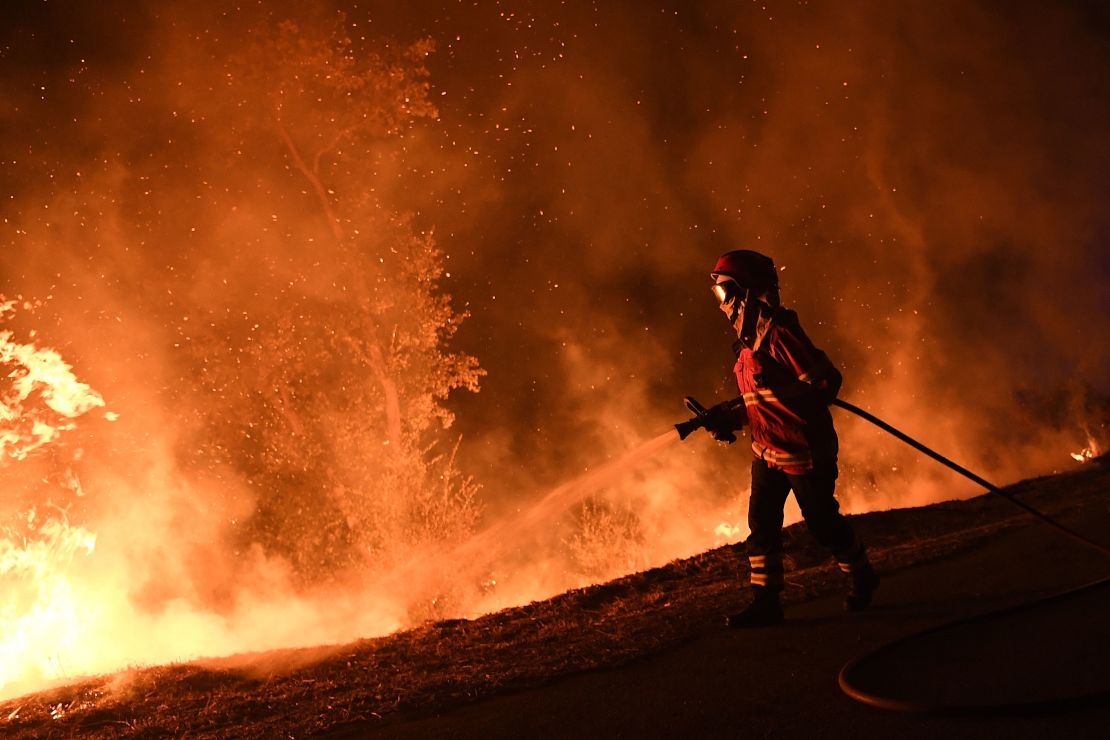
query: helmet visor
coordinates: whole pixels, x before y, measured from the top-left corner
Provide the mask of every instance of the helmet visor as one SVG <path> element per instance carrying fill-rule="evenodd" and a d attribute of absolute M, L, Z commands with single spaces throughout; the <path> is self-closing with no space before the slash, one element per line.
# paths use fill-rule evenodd
<path fill-rule="evenodd" d="M 731 279 L 726 277 L 720 277 L 721 281 L 714 284 L 711 288 L 711 290 L 719 303 L 723 304 L 735 298 L 739 297 L 740 291 L 739 285 Z"/>

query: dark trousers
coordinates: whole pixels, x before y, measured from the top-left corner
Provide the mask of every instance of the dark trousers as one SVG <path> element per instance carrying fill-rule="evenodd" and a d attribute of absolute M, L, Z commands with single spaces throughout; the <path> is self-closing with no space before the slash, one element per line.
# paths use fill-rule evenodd
<path fill-rule="evenodd" d="M 863 547 L 847 520 L 839 511 L 839 504 L 834 495 L 837 472 L 835 465 L 817 468 L 803 475 L 789 475 L 780 470 L 769 467 L 763 460 L 755 459 L 752 466 L 752 483 L 748 514 L 750 534 L 746 542 L 753 586 L 761 586 L 774 590 L 783 589 L 782 534 L 785 501 L 792 490 L 807 526 L 817 541 L 830 551 L 845 572 L 851 572 L 867 563 Z"/>

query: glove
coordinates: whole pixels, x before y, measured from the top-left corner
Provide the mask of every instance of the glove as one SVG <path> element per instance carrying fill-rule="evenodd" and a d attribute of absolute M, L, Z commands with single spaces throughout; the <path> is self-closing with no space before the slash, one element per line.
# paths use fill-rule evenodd
<path fill-rule="evenodd" d="M 704 427 L 715 440 L 730 444 L 736 441 L 735 431 L 743 426 L 735 410 L 723 404 L 710 408 L 704 415 Z"/>

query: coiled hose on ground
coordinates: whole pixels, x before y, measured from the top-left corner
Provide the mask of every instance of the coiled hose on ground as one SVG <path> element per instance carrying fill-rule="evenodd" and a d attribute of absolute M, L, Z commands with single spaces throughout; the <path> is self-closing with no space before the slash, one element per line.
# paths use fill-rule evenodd
<path fill-rule="evenodd" d="M 879 708 L 893 711 L 938 714 L 950 716 L 980 716 L 1001 714 L 1041 713 L 1077 709 L 1107 702 L 1110 698 L 1110 689 L 1059 696 L 1041 697 L 1018 701 L 998 701 L 983 703 L 961 703 L 932 700 L 916 700 L 882 695 L 860 687 L 858 678 L 868 664 L 920 641 L 967 626 L 998 620 L 1010 615 L 1093 593 L 1110 585 L 1109 577 L 1063 592 L 1003 609 L 945 624 L 902 637 L 856 656 L 841 668 L 838 679 L 841 690 L 854 700 Z M 931 449 L 875 416 L 850 403 L 837 399 L 832 404 L 862 418 L 1009 502 L 1069 538 L 1110 558 L 1110 547 L 1095 541 L 1069 528 Z"/>

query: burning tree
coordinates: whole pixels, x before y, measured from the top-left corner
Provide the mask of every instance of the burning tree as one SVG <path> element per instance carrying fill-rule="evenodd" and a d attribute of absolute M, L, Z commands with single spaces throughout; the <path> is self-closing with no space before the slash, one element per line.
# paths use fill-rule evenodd
<path fill-rule="evenodd" d="M 220 299 L 198 301 L 188 347 L 205 407 L 200 414 L 201 456 L 243 473 L 258 496 L 257 514 L 244 526 L 243 537 L 287 557 L 302 577 L 313 580 L 372 563 L 385 568 L 431 542 L 450 543 L 470 531 L 477 517 L 476 486 L 456 469 L 453 450 L 443 448 L 442 432 L 453 420 L 443 401 L 454 388 L 476 389 L 481 372 L 474 358 L 446 348 L 465 315 L 454 310 L 441 285 L 445 259 L 432 237 L 380 196 L 383 174 L 403 158 L 402 143 L 419 120 L 435 118 L 424 62 L 432 42 L 371 47 L 353 42 L 342 20 L 303 28 L 291 22 L 252 32 L 253 42 L 223 63 L 220 94 L 197 104 L 194 114 L 222 122 L 221 152 L 228 170 L 223 186 L 230 203 L 215 231 L 232 245 L 218 269 L 205 272 L 208 288 Z"/>

